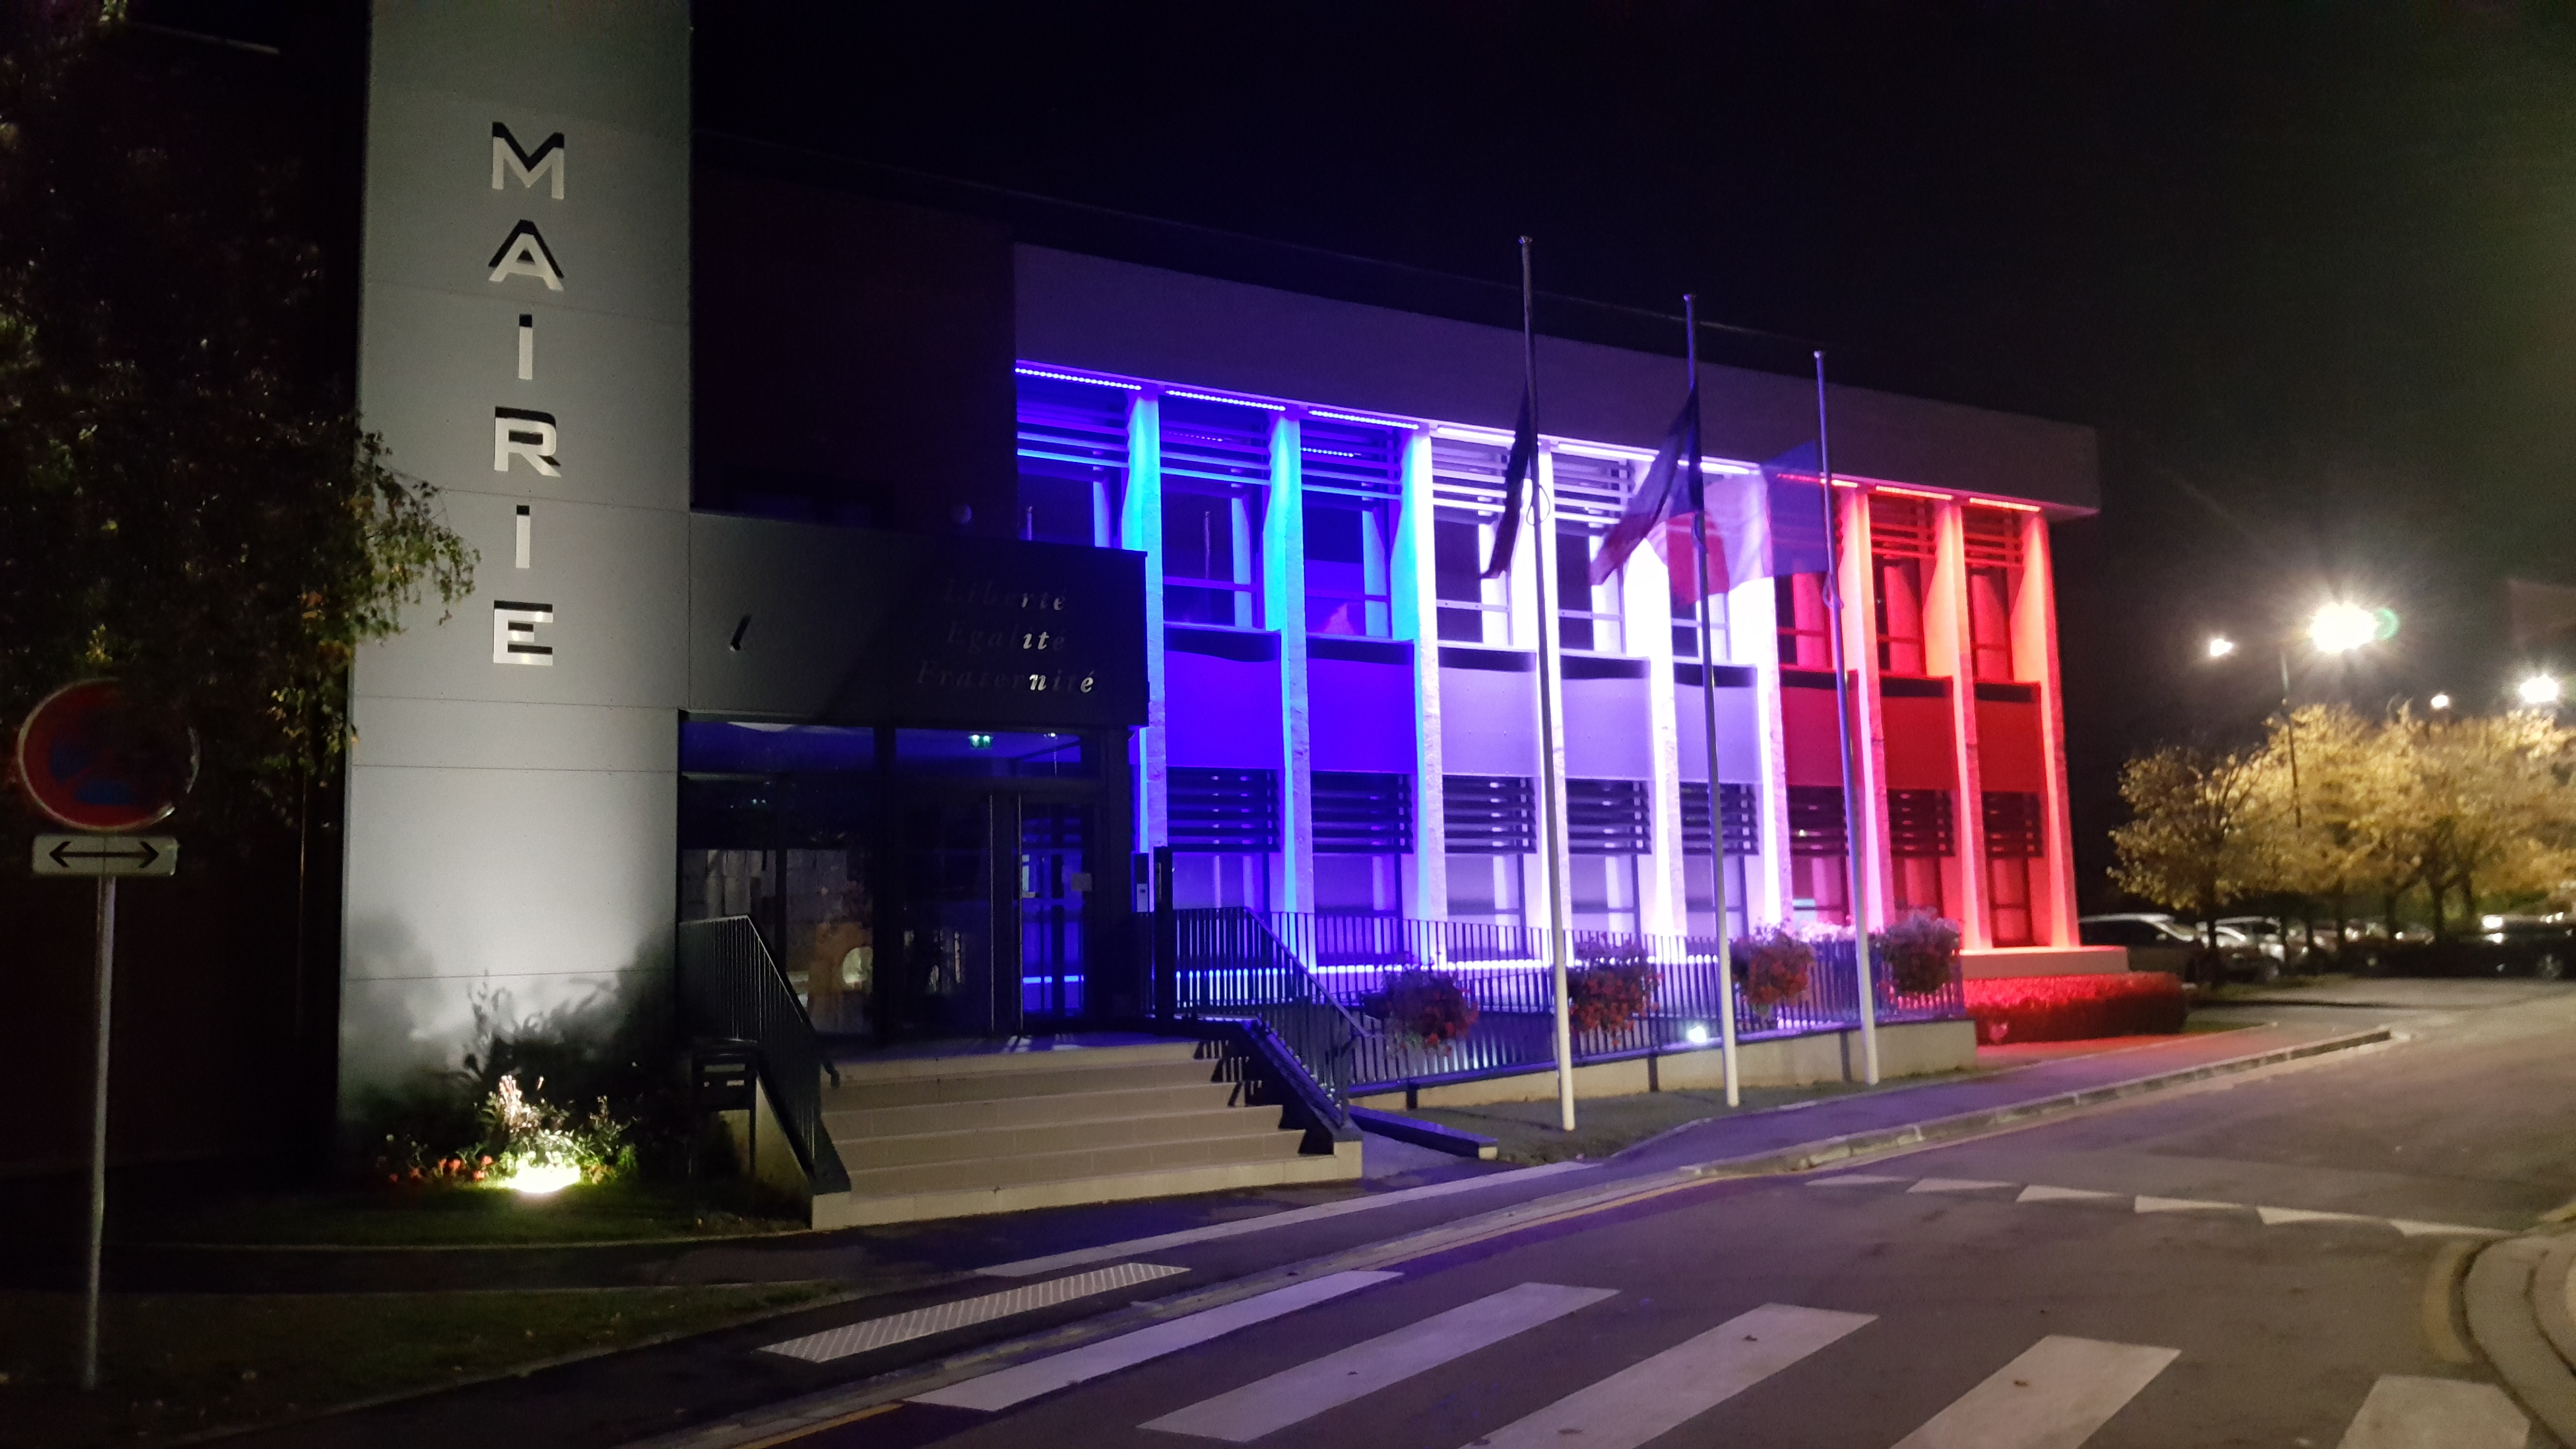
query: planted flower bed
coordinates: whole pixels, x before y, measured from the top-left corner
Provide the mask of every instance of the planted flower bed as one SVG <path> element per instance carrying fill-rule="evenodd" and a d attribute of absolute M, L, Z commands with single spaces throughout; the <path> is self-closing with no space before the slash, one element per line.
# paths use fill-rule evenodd
<path fill-rule="evenodd" d="M 1980 1045 L 2076 1040 L 2129 1035 L 2178 1033 L 2183 1029 L 2186 1005 L 2179 978 L 2159 971 L 1970 980 L 1964 983 L 1966 1002 Z"/>

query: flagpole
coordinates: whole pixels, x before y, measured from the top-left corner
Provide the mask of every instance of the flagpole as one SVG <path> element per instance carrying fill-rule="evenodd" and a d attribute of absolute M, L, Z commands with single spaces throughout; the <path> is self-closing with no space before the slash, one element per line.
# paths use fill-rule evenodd
<path fill-rule="evenodd" d="M 1820 485 L 1823 498 L 1828 567 L 1824 578 L 1840 737 L 1850 916 L 1854 944 L 1865 1083 L 1875 1086 L 1881 1080 L 1862 863 L 1864 856 L 1857 797 L 1851 706 L 1840 579 L 1842 566 L 1831 465 L 1824 352 L 1814 352 L 1815 363 Z"/>
<path fill-rule="evenodd" d="M 1728 917 L 1728 894 L 1724 863 L 1724 829 L 1714 673 L 1716 666 L 1710 597 L 1712 576 L 1708 539 L 1708 510 L 1701 459 L 1703 449 L 1696 358 L 1695 295 L 1685 293 L 1686 358 L 1689 380 L 1688 474 L 1696 540 L 1697 620 L 1711 837 L 1710 865 L 1717 941 L 1722 1069 L 1726 1104 L 1731 1108 L 1741 1106 L 1737 1035 Z M 1687 934 L 1687 901 L 1683 923 Z"/>
<path fill-rule="evenodd" d="M 1576 1126 L 1570 1011 L 1567 904 L 1562 862 L 1563 847 L 1556 734 L 1556 618 L 1551 576 L 1555 544 L 1546 475 L 1533 455 L 1530 468 L 1532 516 L 1539 538 L 1536 553 L 1541 751 L 1542 842 L 1548 898 L 1547 940 L 1553 975 L 1555 1051 L 1561 1130 L 1571 1134 Z M 1538 428 L 1531 238 L 1520 237 L 1526 390 L 1533 437 Z"/>

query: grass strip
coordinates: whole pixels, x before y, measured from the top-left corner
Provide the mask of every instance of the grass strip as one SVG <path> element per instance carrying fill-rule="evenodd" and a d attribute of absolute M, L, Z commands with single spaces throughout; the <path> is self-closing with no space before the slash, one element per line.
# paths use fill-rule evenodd
<path fill-rule="evenodd" d="M 75 1387 L 79 1300 L 72 1294 L 0 1292 L 0 1446 L 60 1449 L 163 1443 L 185 1436 L 300 1417 L 330 1407 L 456 1384 L 562 1358 L 704 1329 L 830 1296 L 842 1289 L 836 1282 L 782 1284 L 410 1294 L 248 1295 L 117 1295 L 107 1299 L 102 1334 L 102 1388 L 86 1395 Z"/>

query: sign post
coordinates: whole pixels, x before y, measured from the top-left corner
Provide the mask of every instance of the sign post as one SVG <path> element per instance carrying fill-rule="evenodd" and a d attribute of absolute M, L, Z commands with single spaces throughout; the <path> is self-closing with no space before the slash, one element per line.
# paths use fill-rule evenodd
<path fill-rule="evenodd" d="M 174 714 L 129 700 L 110 679 L 67 685 L 40 702 L 23 723 L 16 739 L 15 770 L 32 801 L 49 817 L 84 834 L 37 836 L 30 867 L 39 876 L 84 876 L 96 879 L 95 1026 L 90 1177 L 79 1378 L 83 1390 L 96 1389 L 104 1237 L 116 886 L 119 876 L 174 876 L 179 848 L 176 838 L 129 835 L 167 818 L 194 780 L 198 760 L 193 736 Z"/>

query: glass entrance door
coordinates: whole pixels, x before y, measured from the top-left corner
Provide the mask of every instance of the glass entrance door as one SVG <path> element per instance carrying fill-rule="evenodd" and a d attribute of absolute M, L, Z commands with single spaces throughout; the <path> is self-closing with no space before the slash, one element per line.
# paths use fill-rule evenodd
<path fill-rule="evenodd" d="M 1038 1031 L 1061 1024 L 1083 1012 L 1085 985 L 1086 902 L 1093 886 L 1088 864 L 1088 806 L 1022 799 L 1019 803 L 1019 876 L 1020 996 L 1025 1030 Z"/>
<path fill-rule="evenodd" d="M 879 978 L 891 1033 L 916 1037 L 985 1036 L 1012 1030 L 995 988 L 1011 974 L 994 958 L 1004 939 L 996 927 L 995 817 L 1009 801 L 979 793 L 912 797 L 900 808 L 897 837 L 905 874 L 899 970 Z"/>

